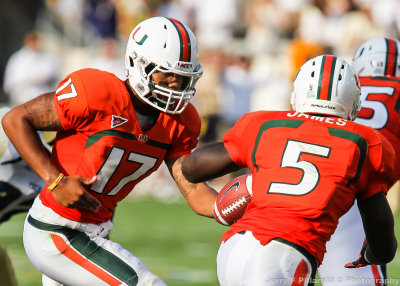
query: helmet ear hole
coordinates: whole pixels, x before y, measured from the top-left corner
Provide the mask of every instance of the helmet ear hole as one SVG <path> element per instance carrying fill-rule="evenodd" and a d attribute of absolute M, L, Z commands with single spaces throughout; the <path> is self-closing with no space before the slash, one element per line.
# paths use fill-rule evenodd
<path fill-rule="evenodd" d="M 313 71 L 312 70 L 311 77 L 314 77 L 315 72 Z"/>
<path fill-rule="evenodd" d="M 133 57 L 129 57 L 130 67 L 134 67 L 134 62 L 132 58 Z"/>
<path fill-rule="evenodd" d="M 147 75 L 151 73 L 151 70 L 152 72 L 155 67 L 155 64 L 152 63 L 150 64 L 145 68 L 145 72 Z"/>
<path fill-rule="evenodd" d="M 189 85 L 190 83 L 190 78 L 188 77 L 183 77 L 182 87 L 183 91 L 185 88 L 186 90 Z"/>

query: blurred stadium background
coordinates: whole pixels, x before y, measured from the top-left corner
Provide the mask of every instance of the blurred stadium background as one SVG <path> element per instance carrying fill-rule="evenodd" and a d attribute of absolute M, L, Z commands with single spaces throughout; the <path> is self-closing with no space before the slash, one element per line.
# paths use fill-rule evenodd
<path fill-rule="evenodd" d="M 198 82 L 197 94 L 193 100 L 203 120 L 203 128 L 200 143 L 220 139 L 226 130 L 244 113 L 261 109 L 290 109 L 291 82 L 295 72 L 306 60 L 318 54 L 329 53 L 339 56 L 350 62 L 357 47 L 366 40 L 379 35 L 400 39 L 400 0 L 29 0 L 0 0 L 0 105 L 14 105 L 20 92 L 26 94 L 35 90 L 51 91 L 56 89 L 56 84 L 69 73 L 80 68 L 93 67 L 110 71 L 124 79 L 124 55 L 127 38 L 132 28 L 143 19 L 157 15 L 173 17 L 189 25 L 198 37 L 201 61 L 204 65 L 204 77 Z M 216 285 L 215 260 L 221 234 L 226 228 L 210 220 L 196 216 L 185 204 L 165 168 L 141 183 L 131 196 L 121 203 L 116 214 L 115 227 L 111 236 L 144 261 L 146 265 L 163 278 L 170 285 Z M 17 215 L 10 221 L 0 226 L 0 243 L 7 248 L 12 259 L 21 286 L 40 285 L 40 274 L 32 267 L 23 250 L 21 237 L 24 215 Z M 28 42 L 26 35 L 33 30 L 40 36 L 36 53 L 43 55 L 52 55 L 47 65 L 33 57 L 20 62 L 20 68 L 6 73 L 8 61 Z M 389 266 L 389 277 L 400 279 L 400 258 L 397 254 L 395 259 Z M 396 193 L 390 200 L 399 223 L 398 197 Z M 224 180 L 213 182 L 218 186 Z"/>

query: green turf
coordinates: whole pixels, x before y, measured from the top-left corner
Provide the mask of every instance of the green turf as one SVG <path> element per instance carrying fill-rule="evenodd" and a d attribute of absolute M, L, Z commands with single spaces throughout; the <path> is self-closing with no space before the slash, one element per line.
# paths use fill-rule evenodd
<path fill-rule="evenodd" d="M 165 203 L 152 199 L 134 199 L 128 198 L 119 204 L 115 217 L 115 225 L 111 235 L 111 239 L 121 244 L 144 262 L 146 266 L 159 276 L 170 286 L 178 285 L 193 286 L 217 286 L 216 267 L 216 254 L 218 249 L 220 236 L 227 228 L 216 223 L 213 220 L 195 215 L 184 202 Z M 22 245 L 22 233 L 24 214 L 19 214 L 0 226 L 0 242 L 8 251 L 13 263 L 20 286 L 36 286 L 41 285 L 41 275 L 31 264 L 27 258 Z M 389 277 L 400 278 L 400 256 L 399 251 L 393 262 L 389 264 Z M 396 223 L 397 238 L 400 238 L 400 229 Z M 396 222 L 400 222 L 400 214 L 396 213 Z"/>
<path fill-rule="evenodd" d="M 216 255 L 219 245 L 219 240 L 222 234 L 227 228 L 218 224 L 214 220 L 196 215 L 184 202 L 165 203 L 152 199 L 132 199 L 128 198 L 119 204 L 115 217 L 115 225 L 111 233 L 111 239 L 119 243 L 143 261 L 145 265 L 169 285 L 205 286 L 218 285 L 216 274 Z M 12 260 L 20 286 L 35 286 L 40 285 L 41 275 L 31 264 L 27 258 L 22 245 L 22 231 L 25 214 L 14 215 L 10 221 L 0 225 L 0 244 L 6 248 Z"/>

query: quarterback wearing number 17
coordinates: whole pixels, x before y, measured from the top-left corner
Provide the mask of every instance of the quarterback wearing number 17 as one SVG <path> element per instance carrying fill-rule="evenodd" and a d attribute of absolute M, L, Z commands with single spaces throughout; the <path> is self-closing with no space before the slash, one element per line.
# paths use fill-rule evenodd
<path fill-rule="evenodd" d="M 243 168 L 250 168 L 252 175 L 252 198 L 243 215 L 223 234 L 217 260 L 218 279 L 222 286 L 285 285 L 313 285 L 317 268 L 323 260 L 326 244 L 337 226 L 339 218 L 348 211 L 356 199 L 364 226 L 366 240 L 358 257 L 345 265 L 349 268 L 361 267 L 371 264 L 387 263 L 393 259 L 397 246 L 394 230 L 394 219 L 386 198 L 386 192 L 394 182 L 394 171 L 395 157 L 392 145 L 377 131 L 370 127 L 353 122 L 360 108 L 360 85 L 357 77 L 348 63 L 333 55 L 323 55 L 309 60 L 299 70 L 294 81 L 294 90 L 292 96 L 293 111 L 258 111 L 244 115 L 224 136 L 223 141 L 200 146 L 183 161 L 183 174 L 190 182 L 200 182 Z"/>
<path fill-rule="evenodd" d="M 5 131 L 20 155 L 47 184 L 31 207 L 24 226 L 24 246 L 29 258 L 36 268 L 43 273 L 43 285 L 79 285 L 90 286 L 105 285 L 162 286 L 166 285 L 161 279 L 147 269 L 140 260 L 120 245 L 106 238 L 112 226 L 111 218 L 118 203 L 130 193 L 136 184 L 155 171 L 164 161 L 179 189 L 192 209 L 200 215 L 212 217 L 216 192 L 205 184 L 192 184 L 183 177 L 181 170 L 181 161 L 197 144 L 200 128 L 200 118 L 193 105 L 189 102 L 194 95 L 196 82 L 202 76 L 202 66 L 198 61 L 197 41 L 192 31 L 184 24 L 172 18 L 154 17 L 145 20 L 137 25 L 129 36 L 125 59 L 127 80 L 123 81 L 111 73 L 93 69 L 78 70 L 67 76 L 58 86 L 55 92 L 42 95 L 9 111 L 2 120 Z M 56 130 L 57 134 L 50 160 L 44 150 L 35 130 Z"/>

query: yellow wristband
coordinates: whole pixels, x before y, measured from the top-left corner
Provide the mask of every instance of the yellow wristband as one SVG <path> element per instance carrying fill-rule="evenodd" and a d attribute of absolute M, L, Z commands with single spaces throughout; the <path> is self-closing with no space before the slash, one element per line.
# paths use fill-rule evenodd
<path fill-rule="evenodd" d="M 48 190 L 52 191 L 53 189 L 57 187 L 57 186 L 64 176 L 63 172 L 62 174 L 61 172 L 58 177 L 55 180 L 49 187 L 48 185 Z"/>

